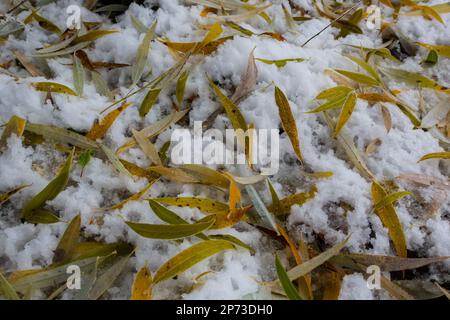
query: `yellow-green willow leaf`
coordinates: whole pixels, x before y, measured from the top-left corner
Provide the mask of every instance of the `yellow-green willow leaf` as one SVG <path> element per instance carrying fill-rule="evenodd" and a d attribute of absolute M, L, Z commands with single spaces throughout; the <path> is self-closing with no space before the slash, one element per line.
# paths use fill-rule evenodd
<path fill-rule="evenodd" d="M 2 194 L 0 194 L 0 205 L 4 203 L 10 199 L 13 195 L 19 192 L 23 189 L 30 186 L 31 185 L 24 185 L 17 187 L 12 190 L 6 192 Z"/>
<path fill-rule="evenodd" d="M 79 96 L 83 95 L 85 76 L 85 71 L 83 66 L 80 60 L 77 56 L 74 55 L 73 60 L 73 81 L 75 90 Z"/>
<path fill-rule="evenodd" d="M 407 191 L 399 191 L 401 192 L 396 192 L 388 195 L 384 198 L 374 205 L 374 210 L 376 210 L 386 206 L 392 204 L 402 198 L 408 195 L 412 195 L 412 193 Z"/>
<path fill-rule="evenodd" d="M 187 173 L 183 170 L 179 168 L 175 168 L 159 166 L 152 166 L 147 169 L 169 179 L 175 181 L 182 183 L 197 183 L 200 181 L 193 176 Z"/>
<path fill-rule="evenodd" d="M 183 53 L 187 53 L 191 51 L 195 48 L 199 46 L 200 42 L 186 42 L 188 43 L 173 42 L 166 40 L 158 39 L 165 45 L 170 49 L 179 52 Z M 199 54 L 208 55 L 216 51 L 218 47 L 227 41 L 233 39 L 233 36 L 228 36 L 216 40 L 211 42 L 206 45 L 195 53 Z"/>
<path fill-rule="evenodd" d="M 26 203 L 22 209 L 22 217 L 27 220 L 33 216 L 33 211 L 42 207 L 47 201 L 52 200 L 64 189 L 68 181 L 73 159 L 74 151 L 73 149 L 68 158 L 56 177 L 41 191 L 30 200 Z"/>
<path fill-rule="evenodd" d="M 334 100 L 338 100 L 339 98 L 343 98 L 347 96 L 350 92 L 354 90 L 355 89 L 344 86 L 340 85 L 332 88 L 321 91 L 315 98 L 317 100 L 330 100 L 330 101 Z"/>
<path fill-rule="evenodd" d="M 96 300 L 102 296 L 112 285 L 118 276 L 120 275 L 127 264 L 130 258 L 132 253 L 124 257 L 119 256 L 115 259 L 113 264 L 100 275 L 93 284 L 89 292 L 88 296 L 89 300 Z"/>
<path fill-rule="evenodd" d="M 317 188 L 314 184 L 309 191 L 297 193 L 293 195 L 288 196 L 279 200 L 279 203 L 277 207 L 272 203 L 268 208 L 268 210 L 276 215 L 284 215 L 290 212 L 291 206 L 296 205 L 301 205 L 309 200 L 314 198 L 317 192 Z M 275 210 L 278 209 L 278 211 Z"/>
<path fill-rule="evenodd" d="M 67 227 L 58 244 L 54 252 L 53 263 L 58 263 L 69 260 L 72 258 L 74 250 L 79 240 L 81 223 L 81 217 L 79 213 L 78 215 L 74 217 Z"/>
<path fill-rule="evenodd" d="M 356 105 L 357 97 L 355 92 L 351 92 L 347 97 L 342 107 L 341 112 L 337 121 L 335 130 L 334 135 L 336 136 L 342 129 L 346 123 L 349 119 Z"/>
<path fill-rule="evenodd" d="M 27 218 L 26 219 L 27 222 L 35 224 L 51 224 L 59 222 L 59 218 L 52 212 L 48 210 L 40 208 L 33 210 L 31 216 Z"/>
<path fill-rule="evenodd" d="M 234 245 L 228 241 L 220 240 L 207 240 L 194 245 L 187 249 L 177 254 L 159 268 L 154 277 L 154 284 L 158 283 L 176 276 L 182 273 L 201 261 L 222 251 L 235 249 Z"/>
<path fill-rule="evenodd" d="M 300 58 L 291 58 L 275 60 L 271 60 L 259 58 L 255 58 L 255 60 L 257 60 L 266 64 L 272 64 L 279 68 L 281 68 L 285 66 L 288 62 L 301 62 L 305 60 L 306 59 Z"/>
<path fill-rule="evenodd" d="M 200 183 L 204 184 L 217 186 L 221 188 L 229 188 L 229 181 L 227 177 L 222 173 L 205 166 L 201 165 L 193 164 L 186 164 L 179 167 L 184 171 L 190 175 L 196 178 Z"/>
<path fill-rule="evenodd" d="M 247 124 L 244 118 L 237 105 L 221 92 L 221 90 L 209 79 L 210 84 L 218 97 L 221 104 L 225 110 L 229 119 L 230 119 L 232 125 L 235 130 L 241 129 L 245 132 L 247 129 Z"/>
<path fill-rule="evenodd" d="M 145 178 L 149 181 L 153 180 L 159 177 L 158 176 L 158 175 L 148 170 L 138 166 L 135 164 L 130 162 L 123 159 L 119 159 L 123 166 L 134 176 Z"/>
<path fill-rule="evenodd" d="M 274 212 L 279 212 L 280 210 L 280 200 L 277 193 L 272 184 L 270 180 L 271 179 L 267 179 L 268 187 L 271 195 L 272 201 L 271 207 Z"/>
<path fill-rule="evenodd" d="M 56 52 L 63 50 L 65 48 L 76 38 L 77 34 L 78 33 L 74 33 L 74 34 L 70 36 L 66 39 L 62 41 L 57 42 L 54 44 L 50 45 L 38 50 L 36 50 L 36 54 L 44 54 Z"/>
<path fill-rule="evenodd" d="M 142 133 L 149 139 L 157 135 L 162 132 L 172 124 L 176 123 L 188 113 L 190 109 L 186 109 L 181 111 L 177 111 L 145 128 L 140 131 Z M 134 138 L 130 138 L 126 143 L 117 149 L 116 153 L 118 154 L 122 153 L 130 148 L 134 147 L 137 143 Z"/>
<path fill-rule="evenodd" d="M 162 89 L 158 88 L 154 89 L 150 89 L 144 98 L 139 109 L 139 112 L 141 117 L 145 116 L 152 108 L 156 102 Z"/>
<path fill-rule="evenodd" d="M 82 242 L 76 244 L 73 250 L 72 261 L 85 259 L 93 257 L 99 257 L 108 256 L 119 250 L 125 249 L 129 251 L 128 245 L 121 243 L 103 243 L 97 242 L 91 241 L 93 242 Z"/>
<path fill-rule="evenodd" d="M 340 266 L 358 271 L 358 264 L 361 264 L 365 266 L 376 265 L 384 272 L 401 271 L 419 268 L 434 263 L 442 262 L 446 260 L 450 259 L 450 256 L 423 258 L 407 258 L 395 256 L 388 256 L 376 255 L 353 253 L 348 253 L 335 256 L 329 261 Z"/>
<path fill-rule="evenodd" d="M 401 287 L 388 279 L 385 276 L 381 275 L 380 278 L 380 283 L 382 288 L 387 291 L 390 295 L 396 299 L 401 300 L 414 300 L 414 297 L 413 297 Z"/>
<path fill-rule="evenodd" d="M 450 2 L 445 2 L 447 3 L 443 3 L 431 6 L 429 7 L 431 8 L 435 11 L 441 14 L 450 13 Z M 403 14 L 409 16 L 418 16 L 423 14 L 422 10 L 414 10 Z"/>
<path fill-rule="evenodd" d="M 214 215 L 209 215 L 204 218 L 193 224 L 171 224 L 167 225 L 151 224 L 136 223 L 130 222 L 125 222 L 129 227 L 138 234 L 146 238 L 157 239 L 161 239 L 172 240 L 179 239 L 191 236 L 198 234 L 210 228 L 214 224 L 216 219 Z"/>
<path fill-rule="evenodd" d="M 329 249 L 324 252 L 297 266 L 291 269 L 287 273 L 291 281 L 292 281 L 306 275 L 316 268 L 324 263 L 337 254 L 345 247 L 350 237 L 349 235 L 345 240 Z"/>
<path fill-rule="evenodd" d="M 3 275 L 0 271 L 0 295 L 9 300 L 20 300 L 20 299 L 17 293 L 12 286 L 8 281 Z"/>
<path fill-rule="evenodd" d="M 194 53 L 200 52 L 205 46 L 209 44 L 215 40 L 219 37 L 223 30 L 220 24 L 221 23 L 216 22 L 209 30 L 202 41 L 202 42 L 197 45 L 194 50 Z"/>
<path fill-rule="evenodd" d="M 153 143 L 148 139 L 147 139 L 145 135 L 139 131 L 132 129 L 133 136 L 140 147 L 146 156 L 150 159 L 152 163 L 158 165 L 162 165 L 162 163 L 157 150 Z"/>
<path fill-rule="evenodd" d="M 395 209 L 391 203 L 387 205 L 375 210 L 375 212 L 378 216 L 383 224 L 388 230 L 389 235 L 394 245 L 397 255 L 401 257 L 406 257 L 407 253 L 406 246 L 406 242 L 403 230 Z M 371 188 L 373 203 L 375 205 L 377 204 L 385 198 L 386 198 L 387 194 L 381 185 L 374 181 Z"/>
<path fill-rule="evenodd" d="M 131 106 L 131 103 L 123 103 L 121 106 L 115 109 L 110 112 L 102 119 L 93 125 L 89 132 L 86 135 L 87 138 L 92 140 L 94 141 L 98 139 L 102 139 L 108 130 L 112 125 L 116 119 L 120 116 L 120 114 L 130 106 Z"/>
<path fill-rule="evenodd" d="M 251 247 L 243 242 L 239 239 L 231 235 L 227 234 L 221 234 L 217 235 L 209 235 L 208 238 L 214 240 L 220 240 L 227 241 L 233 244 L 248 250 L 252 253 L 253 253 L 257 252 Z"/>
<path fill-rule="evenodd" d="M 333 70 L 346 77 L 360 84 L 364 85 L 375 86 L 379 85 L 379 82 L 375 79 L 365 74 L 357 72 L 353 72 L 345 70 L 337 69 L 333 69 Z"/>
<path fill-rule="evenodd" d="M 352 61 L 357 64 L 366 71 L 376 80 L 379 82 L 381 81 L 381 80 L 378 74 L 373 68 L 370 64 L 363 60 L 353 56 L 349 56 L 345 56 Z"/>
<path fill-rule="evenodd" d="M 66 129 L 48 125 L 36 124 L 30 123 L 28 122 L 25 127 L 25 130 L 43 137 L 47 140 L 51 142 L 60 143 L 67 145 L 72 145 L 78 147 L 82 149 L 90 149 L 95 150 L 99 148 L 96 142 L 84 136 L 72 131 Z"/>
<path fill-rule="evenodd" d="M 245 28 L 231 21 L 227 21 L 226 23 L 225 21 L 225 25 L 241 33 L 246 36 L 250 37 L 250 36 L 254 35 L 254 33 L 248 29 Z"/>
<path fill-rule="evenodd" d="M 280 119 L 284 130 L 288 136 L 293 148 L 295 153 L 300 161 L 303 162 L 303 157 L 300 149 L 300 145 L 299 140 L 296 123 L 290 106 L 288 101 L 284 93 L 277 87 L 275 87 L 275 101 L 278 107 Z"/>
<path fill-rule="evenodd" d="M 434 51 L 439 55 L 449 58 L 450 58 L 450 46 L 440 45 L 433 45 L 420 42 L 417 42 L 417 44 L 430 50 Z"/>
<path fill-rule="evenodd" d="M 277 255 L 276 255 L 275 259 L 275 263 L 278 279 L 278 280 L 281 284 L 287 297 L 291 300 L 303 300 L 300 296 L 298 291 L 289 278 L 288 274 L 287 274 L 282 265 Z"/>
<path fill-rule="evenodd" d="M 143 189 L 127 198 L 117 203 L 110 207 L 104 208 L 99 209 L 99 210 L 104 211 L 108 211 L 120 209 L 124 206 L 129 202 L 133 201 L 137 201 L 142 198 L 158 179 L 152 179 Z"/>
<path fill-rule="evenodd" d="M 130 300 L 152 300 L 152 286 L 153 282 L 152 278 L 151 273 L 147 265 L 144 265 L 137 273 L 132 286 L 131 296 Z"/>
<path fill-rule="evenodd" d="M 13 135 L 17 135 L 15 136 L 20 137 L 22 136 L 25 129 L 26 121 L 26 120 L 21 118 L 17 116 L 12 116 L 9 120 L 4 129 L 0 139 L 0 149 L 1 149 L 7 146 L 7 140 Z"/>
<path fill-rule="evenodd" d="M 132 14 L 130 13 L 128 13 L 130 17 L 131 22 L 133 26 L 139 34 L 140 33 L 146 33 L 148 30 L 148 28 L 136 17 Z"/>
<path fill-rule="evenodd" d="M 143 39 L 138 48 L 135 61 L 132 67 L 132 81 L 135 85 L 140 79 L 144 71 L 147 61 L 148 55 L 150 50 L 150 46 L 151 42 L 154 38 L 155 30 L 157 22 L 155 21 L 152 25 L 147 31 Z"/>
<path fill-rule="evenodd" d="M 322 104 L 318 107 L 305 113 L 307 114 L 316 113 L 324 111 L 331 109 L 337 108 L 341 108 L 344 102 L 346 101 L 347 95 L 342 97 L 339 95 L 337 95 L 335 99 L 331 99 L 326 102 Z"/>
<path fill-rule="evenodd" d="M 180 207 L 185 207 L 196 208 L 201 211 L 210 214 L 221 212 L 228 212 L 229 208 L 227 204 L 210 199 L 206 198 L 194 197 L 171 197 L 173 198 L 167 197 L 169 198 L 157 198 L 151 199 L 157 202 L 162 204 Z"/>
<path fill-rule="evenodd" d="M 113 100 L 114 96 L 109 87 L 107 82 L 99 72 L 94 70 L 94 71 L 89 72 L 91 73 L 91 78 L 98 93 L 112 100 Z"/>
<path fill-rule="evenodd" d="M 92 30 L 90 31 L 89 31 L 83 35 L 77 37 L 72 43 L 73 45 L 85 42 L 91 42 L 108 35 L 119 32 L 119 30 Z"/>
<path fill-rule="evenodd" d="M 113 151 L 106 146 L 100 143 L 100 147 L 103 152 L 111 163 L 116 169 L 119 172 L 131 178 L 133 178 L 132 174 L 130 173 L 119 158 L 115 155 Z"/>
<path fill-rule="evenodd" d="M 419 159 L 419 162 L 422 161 L 430 159 L 450 159 L 450 152 L 437 152 L 435 153 L 430 153 L 425 155 Z"/>
<path fill-rule="evenodd" d="M 75 96 L 78 94 L 77 93 L 68 87 L 64 85 L 52 82 L 35 82 L 31 84 L 33 85 L 33 86 L 37 91 L 50 92 L 55 93 L 66 94 Z"/>
<path fill-rule="evenodd" d="M 329 272 L 325 272 L 325 285 L 322 300 L 339 300 L 340 290 L 341 292 L 342 280 L 342 276 L 337 272 L 331 271 L 327 271 Z"/>
<path fill-rule="evenodd" d="M 13 53 L 14 55 L 20 63 L 27 71 L 32 77 L 45 77 L 45 74 L 41 71 L 24 55 L 19 51 L 14 51 Z"/>
<path fill-rule="evenodd" d="M 384 74 L 396 80 L 401 81 L 411 86 L 424 88 L 428 88 L 443 92 L 450 94 L 450 89 L 441 85 L 419 73 L 407 71 L 407 70 L 392 68 L 385 68 L 379 67 L 380 71 Z"/>
<path fill-rule="evenodd" d="M 182 72 L 178 79 L 176 87 L 176 97 L 179 104 L 180 105 L 182 104 L 184 97 L 185 88 L 189 75 L 189 71 L 186 70 Z"/>
<path fill-rule="evenodd" d="M 57 51 L 44 53 L 37 53 L 33 55 L 34 57 L 39 58 L 48 58 L 66 55 L 71 54 L 88 46 L 91 42 L 83 42 Z"/>
<path fill-rule="evenodd" d="M 366 60 L 368 60 L 369 59 L 371 55 L 377 55 L 383 58 L 385 58 L 398 62 L 399 60 L 393 56 L 392 55 L 389 49 L 385 48 L 386 47 L 376 48 L 370 48 L 361 46 L 351 45 L 346 45 L 353 48 L 358 49 L 366 53 L 367 53 Z"/>
<path fill-rule="evenodd" d="M 157 202 L 153 200 L 149 199 L 149 204 L 152 210 L 156 215 L 160 219 L 166 223 L 176 225 L 189 224 L 189 222 L 188 222 L 179 216 L 174 212 L 161 205 Z M 202 233 L 199 233 L 195 235 L 195 236 L 203 240 L 208 240 L 208 236 Z"/>

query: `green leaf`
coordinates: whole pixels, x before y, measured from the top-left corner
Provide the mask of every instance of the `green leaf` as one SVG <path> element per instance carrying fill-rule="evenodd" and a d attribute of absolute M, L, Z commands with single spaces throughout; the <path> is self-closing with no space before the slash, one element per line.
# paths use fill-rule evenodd
<path fill-rule="evenodd" d="M 150 89 L 144 98 L 139 109 L 139 113 L 141 117 L 144 117 L 152 108 L 156 102 L 158 98 L 161 91 L 162 90 L 158 88 L 156 89 Z"/>
<path fill-rule="evenodd" d="M 332 88 L 321 91 L 315 98 L 317 100 L 329 100 L 331 101 L 346 97 L 350 92 L 354 90 L 355 89 L 344 86 L 337 86 Z"/>
<path fill-rule="evenodd" d="M 423 62 L 424 63 L 429 66 L 434 66 L 438 61 L 438 55 L 436 51 L 432 50 L 430 50 L 426 58 Z"/>
<path fill-rule="evenodd" d="M 45 188 L 25 204 L 22 210 L 22 217 L 27 220 L 33 217 L 33 213 L 36 209 L 40 209 L 47 201 L 52 200 L 64 189 L 68 181 L 72 163 L 74 153 L 74 149 L 73 149 L 59 173 Z"/>
<path fill-rule="evenodd" d="M 79 213 L 78 215 L 74 217 L 67 227 L 58 244 L 54 252 L 53 263 L 58 263 L 69 260 L 73 256 L 74 250 L 78 242 L 79 237 L 80 233 L 81 221 L 81 217 Z"/>
<path fill-rule="evenodd" d="M 227 204 L 210 199 L 206 198 L 194 197 L 168 197 L 166 198 L 158 198 L 152 199 L 157 202 L 168 205 L 181 207 L 185 207 L 196 208 L 201 211 L 210 214 L 221 212 L 227 212 L 229 208 Z"/>
<path fill-rule="evenodd" d="M 78 157 L 77 163 L 82 167 L 80 168 L 84 169 L 90 161 L 92 157 L 93 153 L 93 151 L 91 150 L 87 150 L 83 152 L 78 156 Z"/>
<path fill-rule="evenodd" d="M 256 211 L 259 215 L 263 222 L 265 223 L 272 228 L 272 230 L 279 234 L 276 222 L 274 217 L 271 212 L 269 212 L 258 193 L 252 185 L 246 185 L 245 188 L 246 191 Z"/>
<path fill-rule="evenodd" d="M 219 240 L 207 240 L 194 245 L 187 249 L 177 254 L 159 268 L 154 277 L 154 284 L 158 283 L 176 276 L 182 273 L 203 260 L 222 251 L 236 249 L 229 241 Z"/>
<path fill-rule="evenodd" d="M 168 225 L 148 224 L 135 223 L 131 222 L 126 222 L 127 225 L 134 231 L 145 238 L 174 240 L 195 235 L 210 228 L 214 223 L 216 218 L 213 214 L 204 218 L 193 224 L 172 224 Z"/>
<path fill-rule="evenodd" d="M 302 300 L 297 289 L 290 280 L 288 275 L 284 269 L 277 255 L 276 254 L 275 260 L 275 264 L 278 277 L 279 280 L 287 296 L 290 300 Z"/>
<path fill-rule="evenodd" d="M 379 82 L 381 81 L 381 80 L 377 72 L 365 61 L 356 57 L 350 56 L 345 56 L 352 61 L 357 64 L 366 71 L 376 80 Z"/>
<path fill-rule="evenodd" d="M 256 253 L 256 251 L 251 247 L 246 244 L 239 239 L 231 235 L 227 234 L 221 234 L 219 235 L 209 235 L 208 238 L 211 239 L 216 240 L 220 240 L 227 241 L 233 244 L 248 250 L 252 253 Z"/>

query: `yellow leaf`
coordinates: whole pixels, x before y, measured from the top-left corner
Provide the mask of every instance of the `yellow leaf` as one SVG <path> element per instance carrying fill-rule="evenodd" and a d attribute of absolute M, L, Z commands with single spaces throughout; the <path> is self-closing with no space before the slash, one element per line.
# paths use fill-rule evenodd
<path fill-rule="evenodd" d="M 121 106 L 107 114 L 102 120 L 95 124 L 94 125 L 86 135 L 86 137 L 92 140 L 102 139 L 108 130 L 123 111 L 127 109 L 132 104 L 130 103 L 123 103 Z"/>
<path fill-rule="evenodd" d="M 168 48 L 177 52 L 186 53 L 192 51 L 195 47 L 199 46 L 199 42 L 191 42 L 185 43 L 175 42 L 171 42 L 167 40 L 162 40 L 158 40 L 168 47 Z M 196 52 L 198 54 L 208 55 L 216 51 L 220 45 L 233 38 L 232 36 L 228 36 L 230 37 L 225 37 L 211 42 Z"/>
<path fill-rule="evenodd" d="M 143 197 L 158 179 L 152 179 L 143 189 L 129 197 L 110 207 L 106 208 L 102 208 L 98 210 L 104 211 L 108 211 L 120 209 L 126 204 L 131 201 L 136 201 Z"/>
<path fill-rule="evenodd" d="M 295 153 L 300 161 L 303 162 L 303 157 L 301 152 L 300 147 L 297 129 L 296 123 L 293 115 L 288 101 L 286 97 L 282 91 L 277 87 L 275 87 L 275 100 L 278 107 L 280 119 L 284 130 L 288 136 L 291 143 L 293 147 Z"/>
<path fill-rule="evenodd" d="M 340 293 L 342 281 L 342 279 L 338 272 L 330 271 L 326 273 L 326 284 L 322 298 L 322 300 L 338 300 Z"/>
<path fill-rule="evenodd" d="M 179 167 L 184 171 L 190 175 L 196 178 L 200 183 L 204 184 L 217 186 L 221 188 L 229 188 L 229 179 L 222 173 L 218 171 L 202 165 L 192 164 L 186 164 Z"/>
<path fill-rule="evenodd" d="M 131 296 L 130 300 L 152 300 L 152 285 L 153 283 L 151 273 L 146 264 L 138 272 L 133 283 Z"/>
<path fill-rule="evenodd" d="M 21 118 L 17 116 L 12 116 L 6 125 L 3 131 L 2 135 L 0 139 L 0 149 L 1 149 L 7 146 L 7 140 L 13 135 L 17 135 L 15 136 L 20 137 L 22 136 L 25 129 L 26 121 L 26 120 Z"/>
<path fill-rule="evenodd" d="M 68 87 L 64 85 L 52 82 L 34 82 L 36 83 L 32 83 L 32 84 L 37 91 L 49 92 L 56 93 L 62 93 L 75 96 L 78 94 Z"/>
<path fill-rule="evenodd" d="M 17 187 L 12 190 L 6 192 L 2 194 L 0 194 L 0 205 L 4 203 L 10 199 L 13 195 L 19 192 L 23 189 L 30 186 L 31 185 L 24 185 Z"/>
<path fill-rule="evenodd" d="M 387 205 L 375 210 L 375 212 L 378 216 L 383 224 L 388 230 L 389 235 L 394 245 L 397 255 L 401 257 L 406 257 L 407 253 L 406 248 L 406 242 L 403 230 L 395 209 L 391 203 Z M 387 194 L 383 187 L 375 181 L 373 181 L 371 189 L 373 202 L 374 205 L 378 204 L 381 201 L 386 198 Z"/>
<path fill-rule="evenodd" d="M 187 173 L 183 170 L 178 168 L 167 167 L 161 166 L 152 166 L 147 169 L 151 171 L 152 172 L 154 172 L 171 180 L 182 183 L 197 183 L 200 181 L 193 176 Z"/>
<path fill-rule="evenodd" d="M 335 130 L 334 135 L 338 135 L 340 131 L 341 131 L 345 124 L 349 119 L 356 105 L 357 97 L 355 92 L 351 92 L 347 97 L 345 101 L 341 110 L 341 112 L 337 121 Z"/>
<path fill-rule="evenodd" d="M 154 277 L 154 282 L 155 284 L 174 277 L 185 271 L 205 259 L 222 251 L 236 249 L 230 242 L 222 240 L 207 240 L 194 245 L 187 249 L 177 254 L 159 268 Z"/>
<path fill-rule="evenodd" d="M 432 45 L 424 43 L 418 42 L 417 43 L 417 44 L 430 50 L 432 50 L 439 54 L 440 55 L 445 57 L 450 58 L 450 46 L 440 45 Z"/>
<path fill-rule="evenodd" d="M 275 211 L 276 209 L 273 204 L 268 207 L 268 210 L 276 215 L 284 215 L 290 211 L 291 206 L 296 205 L 301 205 L 305 203 L 307 201 L 315 197 L 315 195 L 317 192 L 317 188 L 314 184 L 310 189 L 310 190 L 306 192 L 302 192 L 291 195 L 279 200 L 279 206 L 278 204 L 279 211 Z"/>
<path fill-rule="evenodd" d="M 162 165 L 162 163 L 157 150 L 155 146 L 153 144 L 149 139 L 147 139 L 145 135 L 139 131 L 132 129 L 133 136 L 138 144 L 139 146 L 145 154 L 151 161 L 154 164 L 158 165 Z"/>
<path fill-rule="evenodd" d="M 215 40 L 219 37 L 223 30 L 220 24 L 221 23 L 216 22 L 210 29 L 202 41 L 197 45 L 195 47 L 193 51 L 195 53 L 201 52 L 205 46 L 209 44 Z"/>
<path fill-rule="evenodd" d="M 437 152 L 435 153 L 431 153 L 427 154 L 420 158 L 418 162 L 425 160 L 432 159 L 450 159 L 450 152 Z"/>
<path fill-rule="evenodd" d="M 151 199 L 158 202 L 162 204 L 180 207 L 185 207 L 196 208 L 201 211 L 209 214 L 213 214 L 223 212 L 228 212 L 229 208 L 227 204 L 221 202 L 206 198 L 194 197 L 171 197 L 173 198 L 167 197 L 169 198 L 157 198 Z"/>
<path fill-rule="evenodd" d="M 356 82 L 363 85 L 375 86 L 379 85 L 379 82 L 375 79 L 365 74 L 357 72 L 353 72 L 339 69 L 335 69 L 333 70 Z"/>

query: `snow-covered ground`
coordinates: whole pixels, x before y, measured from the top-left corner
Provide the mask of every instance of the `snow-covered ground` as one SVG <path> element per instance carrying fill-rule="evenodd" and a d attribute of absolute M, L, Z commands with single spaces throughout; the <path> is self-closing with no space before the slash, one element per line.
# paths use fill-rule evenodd
<path fill-rule="evenodd" d="M 314 19 L 298 23 L 294 29 L 288 30 L 280 2 L 273 0 L 274 5 L 266 10 L 273 20 L 272 27 L 258 16 L 239 24 L 257 33 L 276 31 L 288 41 L 258 36 L 245 37 L 224 26 L 224 35 L 236 35 L 196 65 L 187 82 L 185 97 L 193 97 L 187 123 L 174 125 L 159 136 L 155 143 L 158 149 L 169 139 L 172 130 L 183 126 L 192 128 L 194 121 L 205 120 L 218 106 L 205 74 L 210 76 L 228 96 L 239 83 L 247 65 L 248 55 L 254 49 L 254 57 L 266 59 L 304 58 L 304 62 L 289 62 L 282 68 L 256 61 L 258 73 L 256 90 L 238 105 L 248 123 L 254 123 L 256 128 L 280 128 L 280 120 L 271 84 L 275 83 L 288 97 L 297 124 L 304 161 L 312 171 L 332 171 L 334 176 L 324 179 L 312 180 L 302 176 L 286 133 L 280 136 L 280 171 L 271 179 L 280 197 L 306 190 L 315 182 L 318 190 L 315 198 L 302 205 L 292 207 L 286 226 L 294 240 L 301 233 L 312 244 L 319 236 L 327 247 L 337 244 L 351 233 L 348 251 L 387 255 L 395 255 L 387 231 L 373 211 L 369 180 L 361 176 L 338 147 L 321 115 L 304 113 L 318 106 L 314 98 L 321 91 L 336 85 L 323 71 L 328 68 L 356 70 L 355 65 L 342 55 L 347 52 L 359 53 L 346 44 L 375 48 L 382 44 L 378 31 L 367 29 L 364 20 L 359 24 L 365 34 L 352 34 L 335 40 L 339 30 L 331 26 L 304 47 L 299 46 L 327 25 L 330 21 L 318 16 L 310 0 L 290 1 L 315 15 Z M 147 184 L 146 179 L 132 179 L 118 173 L 109 162 L 94 157 L 80 176 L 80 167 L 74 164 L 68 187 L 48 204 L 66 222 L 81 213 L 84 237 L 107 242 L 126 241 L 138 247 L 124 273 L 108 292 L 108 298 L 128 299 L 135 272 L 147 262 L 153 272 L 171 257 L 196 242 L 195 238 L 186 238 L 178 242 L 147 239 L 136 234 L 124 224 L 123 219 L 149 223 L 160 223 L 145 200 L 128 202 L 122 209 L 105 212 L 101 225 L 91 222 L 99 213 L 94 209 L 111 205 L 140 190 Z M 18 137 L 10 137 L 8 147 L 0 156 L 0 194 L 23 184 L 32 184 L 0 207 L 0 268 L 5 271 L 43 267 L 52 262 L 53 252 L 67 223 L 58 223 L 49 225 L 22 223 L 19 218 L 21 207 L 51 180 L 65 156 L 47 145 L 27 146 Z M 187 299 L 236 299 L 254 297 L 270 297 L 269 292 L 260 282 L 275 279 L 274 252 L 281 247 L 257 229 L 242 223 L 222 231 L 235 236 L 256 250 L 255 254 L 242 250 L 227 251 L 196 265 L 175 279 L 158 284 L 154 290 L 154 299 L 182 298 Z M 442 143 L 428 131 L 414 128 L 410 121 L 399 109 L 391 107 L 392 129 L 387 133 L 380 108 L 359 99 L 355 111 L 343 131 L 352 138 L 362 155 L 367 144 L 378 137 L 383 143 L 372 153 L 364 156 L 367 165 L 379 181 L 392 179 L 404 173 L 418 173 L 448 180 L 448 160 L 432 160 L 417 162 L 425 153 L 444 151 Z M 147 28 L 157 19 L 156 35 L 177 42 L 201 41 L 205 33 L 198 26 L 213 22 L 210 18 L 200 17 L 202 6 L 188 4 L 181 0 L 146 0 L 143 5 L 132 4 L 114 23 L 102 16 L 82 9 L 83 21 L 103 21 L 103 29 L 119 29 L 117 33 L 98 39 L 93 46 L 85 49 L 91 60 L 133 64 L 137 49 L 144 35 L 138 33 L 131 23 L 129 13 L 134 14 Z M 8 70 L 20 76 L 19 81 L 6 74 L 0 74 L 0 121 L 5 124 L 14 114 L 34 123 L 50 124 L 83 132 L 88 131 L 110 101 L 98 93 L 92 82 L 86 82 L 83 97 L 53 94 L 53 102 L 45 100 L 45 94 L 36 90 L 29 84 L 45 78 L 34 78 L 13 62 Z M 411 196 L 399 201 L 396 207 L 405 235 L 409 252 L 421 257 L 450 255 L 450 203 L 448 198 L 434 214 L 427 214 Z M 123 112 L 108 131 L 104 141 L 113 151 L 130 137 L 130 128 L 143 128 L 173 111 L 174 87 L 164 90 L 152 110 L 142 119 L 137 109 L 146 92 L 135 95 L 129 99 L 134 105 Z M 400 16 L 396 26 L 409 39 L 430 44 L 450 45 L 450 14 L 443 14 L 446 25 L 418 16 Z M 18 37 L 11 35 L 0 48 L 0 64 L 13 60 L 15 49 L 30 57 L 35 51 L 58 38 L 33 23 Z M 211 188 L 165 181 L 156 182 L 148 193 L 149 197 L 204 196 L 226 201 L 225 196 Z M 435 66 L 427 68 L 420 64 L 427 52 L 422 47 L 416 56 L 408 57 L 395 67 L 421 72 L 445 86 L 450 86 L 449 59 L 441 56 Z M 382 291 L 368 289 L 361 274 L 344 277 L 340 295 L 341 299 L 377 299 L 390 297 Z M 176 63 L 165 45 L 153 40 L 146 70 L 157 76 Z M 81 5 L 81 1 L 62 0 L 45 6 L 38 12 L 64 30 L 67 17 L 66 8 L 71 4 Z M 131 67 L 101 72 L 119 97 L 130 92 Z M 73 88 L 71 60 L 63 57 L 47 60 L 54 81 Z M 430 273 L 422 276 L 444 281 L 449 279 L 450 264 L 440 264 L 430 267 Z M 124 158 L 143 167 L 150 164 L 141 149 L 133 148 L 123 154 Z M 424 89 L 422 94 L 430 106 L 449 100 L 447 94 Z M 184 219 L 199 218 L 203 216 L 197 209 L 174 208 Z M 418 106 L 419 90 L 408 90 L 401 96 L 412 106 Z M 230 121 L 221 113 L 214 122 L 213 128 L 224 129 Z M 209 269 L 214 271 L 202 278 L 203 283 L 192 288 L 192 279 Z M 429 202 L 434 191 L 424 187 L 415 191 Z M 263 199 L 270 204 L 270 194 L 262 187 Z M 383 13 L 388 21 L 391 16 L 390 10 L 383 6 Z M 403 189 L 411 190 L 415 187 L 399 181 Z M 7 11 L 7 1 L 2 0 L 0 11 Z M 390 83 L 391 87 L 404 88 L 402 83 Z M 430 0 L 427 5 L 438 4 L 441 0 Z M 23 20 L 28 12 L 22 12 L 18 17 Z M 64 293 L 62 298 L 70 298 L 70 293 Z"/>

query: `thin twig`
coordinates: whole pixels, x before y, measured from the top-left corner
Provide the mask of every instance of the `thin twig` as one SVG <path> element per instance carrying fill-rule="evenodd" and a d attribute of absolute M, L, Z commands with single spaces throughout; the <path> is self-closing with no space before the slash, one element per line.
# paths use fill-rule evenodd
<path fill-rule="evenodd" d="M 305 42 L 300 46 L 303 47 L 308 43 L 319 35 L 328 28 L 334 23 L 338 21 L 350 12 L 357 6 L 360 4 L 360 0 L 356 3 L 356 4 L 347 10 L 342 14 L 338 17 L 332 21 L 330 23 L 317 33 L 311 37 Z"/>
<path fill-rule="evenodd" d="M 27 0 L 23 0 L 20 2 L 12 8 L 10 10 L 9 9 L 7 13 L 9 14 L 11 13 L 18 8 L 24 4 Z"/>

